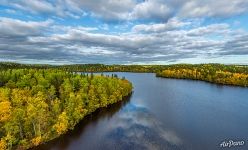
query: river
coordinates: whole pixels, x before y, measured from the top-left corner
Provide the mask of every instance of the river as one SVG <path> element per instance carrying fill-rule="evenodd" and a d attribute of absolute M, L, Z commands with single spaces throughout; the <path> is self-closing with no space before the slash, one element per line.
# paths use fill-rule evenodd
<path fill-rule="evenodd" d="M 134 84 L 133 94 L 126 100 L 113 105 L 107 108 L 101 109 L 83 119 L 73 130 L 59 138 L 35 148 L 37 150 L 108 150 L 112 149 L 121 150 L 143 150 L 147 149 L 152 150 L 203 150 L 232 149 L 239 150 L 248 149 L 248 88 L 218 85 L 200 81 L 161 78 L 157 78 L 153 73 L 121 73 L 116 73 L 120 77 L 124 77 Z M 233 146 L 229 148 L 222 148 L 221 143 L 228 140 L 237 141 L 243 141 L 245 145 L 239 146 Z"/>

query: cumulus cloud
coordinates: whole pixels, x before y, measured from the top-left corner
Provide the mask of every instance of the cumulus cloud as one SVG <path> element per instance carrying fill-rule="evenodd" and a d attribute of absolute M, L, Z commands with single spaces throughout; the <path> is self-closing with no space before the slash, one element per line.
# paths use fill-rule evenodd
<path fill-rule="evenodd" d="M 199 36 L 209 34 L 228 34 L 230 32 L 229 25 L 224 23 L 220 24 L 213 24 L 197 28 L 193 29 L 188 32 L 188 35 L 195 36 Z"/>
<path fill-rule="evenodd" d="M 219 1 L 213 0 L 191 0 L 184 3 L 179 11 L 179 15 L 183 17 L 228 17 L 234 15 L 240 14 L 248 11 L 248 1 L 244 0 L 236 0 L 232 1 L 228 0 L 217 0 Z"/>
<path fill-rule="evenodd" d="M 4 0 L 0 2 L 1 5 L 13 6 L 11 7 L 27 11 L 34 13 L 49 13 L 54 12 L 54 6 L 50 3 L 46 1 L 35 0 L 31 1 L 33 0 L 24 1 L 26 0 L 14 0 L 12 1 Z"/>
<path fill-rule="evenodd" d="M 48 20 L 39 22 L 31 21 L 23 21 L 15 19 L 1 17 L 0 20 L 0 33 L 2 37 L 5 36 L 24 36 L 35 35 L 39 35 L 42 31 L 43 30 L 47 27 L 53 22 L 52 20 Z"/>
<path fill-rule="evenodd" d="M 136 19 L 143 18 L 141 19 L 153 18 L 161 20 L 166 20 L 172 15 L 172 11 L 171 8 L 166 5 L 166 3 L 161 3 L 161 1 L 155 0 L 148 0 L 141 3 L 138 3 L 134 8 L 131 14 L 131 17 Z"/>
<path fill-rule="evenodd" d="M 118 34 L 111 34 L 98 32 L 99 28 L 95 28 L 80 26 L 72 26 L 58 25 L 51 20 L 41 21 L 23 21 L 15 19 L 4 18 L 0 18 L 0 60 L 19 60 L 24 61 L 36 59 L 39 62 L 51 62 L 90 63 L 120 63 L 124 64 L 131 63 L 145 63 L 168 62 L 176 62 L 187 58 L 208 57 L 217 57 L 221 55 L 248 55 L 247 43 L 248 39 L 247 33 L 243 33 L 232 31 L 228 25 L 224 23 L 193 27 L 191 29 L 181 28 L 191 23 L 174 19 L 170 20 L 166 23 L 161 25 L 151 24 L 153 25 L 133 26 L 133 32 Z M 208 36 L 210 35 L 219 35 L 221 34 L 226 37 L 221 39 L 215 39 Z M 147 31 L 144 33 L 136 31 Z"/>
<path fill-rule="evenodd" d="M 220 1 L 212 0 L 176 0 L 178 1 L 170 0 L 147 0 L 143 1 L 135 0 L 100 0 L 96 1 L 88 0 L 56 0 L 52 2 L 48 0 L 13 0 L 9 1 L 5 0 L 0 1 L 0 5 L 7 6 L 11 8 L 25 11 L 29 13 L 38 14 L 47 14 L 60 17 L 69 17 L 77 19 L 84 16 L 88 15 L 97 17 L 107 21 L 132 20 L 138 20 L 151 19 L 156 20 L 162 22 L 166 21 L 172 17 L 179 17 L 183 18 L 192 17 L 192 18 L 199 17 L 229 17 L 234 15 L 238 15 L 244 13 L 248 11 L 248 2 L 245 0 L 218 0 Z"/>
<path fill-rule="evenodd" d="M 151 24 L 143 24 L 135 25 L 132 29 L 133 31 L 138 32 L 142 31 L 147 32 L 160 32 L 172 30 L 177 29 L 184 26 L 192 24 L 189 22 L 182 22 L 175 18 L 171 18 L 173 19 L 167 20 L 169 21 L 165 23 Z"/>
<path fill-rule="evenodd" d="M 73 8 L 74 8 L 78 10 L 82 10 L 91 12 L 91 15 L 108 20 L 112 21 L 113 20 L 128 20 L 145 19 L 166 20 L 170 17 L 171 13 L 171 10 L 166 4 L 159 0 L 149 0 L 138 2 L 140 1 L 132 0 L 113 1 L 111 0 L 99 0 L 97 3 L 93 1 L 89 0 L 66 0 L 67 3 L 73 6 Z"/>
<path fill-rule="evenodd" d="M 225 44 L 223 48 L 219 53 L 222 55 L 248 55 L 248 34 L 243 34 L 245 35 L 241 35 L 234 39 L 228 40 Z M 247 60 L 248 62 L 248 59 Z"/>

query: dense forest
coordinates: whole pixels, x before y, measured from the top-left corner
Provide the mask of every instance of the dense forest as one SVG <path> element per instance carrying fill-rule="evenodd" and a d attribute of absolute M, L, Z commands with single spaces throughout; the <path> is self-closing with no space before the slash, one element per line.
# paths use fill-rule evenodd
<path fill-rule="evenodd" d="M 34 64 L 22 64 L 6 62 L 0 62 L 0 70 L 13 69 L 26 69 L 30 68 L 43 69 L 59 69 L 72 72 L 140 72 L 157 73 L 167 69 L 169 70 L 174 69 L 178 69 L 182 68 L 186 69 L 195 68 L 208 69 L 212 68 L 212 70 L 218 70 L 227 71 L 233 73 L 243 73 L 248 74 L 248 66 L 246 65 L 234 65 L 214 64 L 183 64 L 163 65 L 114 65 L 94 64 L 82 64 L 62 65 L 54 65 Z"/>
<path fill-rule="evenodd" d="M 76 72 L 156 72 L 164 68 L 166 66 L 158 65 L 114 65 L 94 64 L 83 64 L 63 65 L 49 65 L 29 64 L 21 64 L 15 63 L 4 62 L 0 63 L 0 69 L 21 69 L 30 68 L 43 69 L 54 68 L 63 70 L 67 71 Z"/>
<path fill-rule="evenodd" d="M 42 69 L 46 69 L 50 68 L 63 70 L 69 72 L 139 72 L 156 73 L 157 78 L 158 77 L 175 78 L 190 79 L 207 81 L 212 83 L 223 84 L 242 86 L 248 86 L 247 80 L 248 72 L 248 65 L 235 65 L 213 64 L 184 64 L 162 65 L 115 65 L 93 64 L 84 64 L 62 65 L 38 65 L 22 64 L 5 62 L 0 63 L 0 70 L 10 69 L 33 68 Z"/>
<path fill-rule="evenodd" d="M 248 67 L 246 66 L 233 66 L 229 65 L 211 64 L 203 64 L 201 65 L 175 65 L 167 67 L 167 68 L 156 73 L 156 76 L 159 77 L 174 78 L 189 79 L 207 81 L 212 83 L 233 85 L 242 86 L 248 87 Z"/>
<path fill-rule="evenodd" d="M 53 139 L 73 128 L 80 120 L 100 107 L 105 107 L 118 101 L 122 100 L 132 92 L 132 84 L 124 78 L 120 79 L 115 75 L 109 76 L 67 72 L 60 69 L 6 69 L 2 67 L 0 74 L 0 150 L 9 149 L 25 149 Z M 37 68 L 44 68 L 44 66 L 37 66 Z"/>

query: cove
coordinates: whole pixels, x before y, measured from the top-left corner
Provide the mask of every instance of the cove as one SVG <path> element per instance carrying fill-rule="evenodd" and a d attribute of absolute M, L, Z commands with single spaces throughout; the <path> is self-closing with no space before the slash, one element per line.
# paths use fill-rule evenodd
<path fill-rule="evenodd" d="M 133 92 L 130 98 L 106 108 L 97 110 L 96 112 L 82 120 L 74 130 L 50 142 L 34 148 L 38 150 L 79 150 L 84 149 L 89 150 L 116 149 L 127 150 L 132 149 L 139 150 L 148 149 L 157 150 L 162 150 L 166 149 L 171 150 L 212 150 L 223 149 L 219 145 L 225 141 L 242 141 L 246 142 L 243 146 L 227 148 L 230 149 L 248 149 L 248 88 L 212 84 L 201 81 L 160 78 L 156 78 L 154 73 L 133 73 L 117 72 L 118 77 L 124 77 L 133 83 Z M 105 73 L 110 75 L 113 73 Z"/>

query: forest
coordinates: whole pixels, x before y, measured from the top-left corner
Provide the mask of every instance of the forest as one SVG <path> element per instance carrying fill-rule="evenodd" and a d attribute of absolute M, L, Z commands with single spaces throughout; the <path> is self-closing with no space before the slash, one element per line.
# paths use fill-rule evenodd
<path fill-rule="evenodd" d="M 186 69 L 195 68 L 201 68 L 202 70 L 206 69 L 227 71 L 233 73 L 243 73 L 248 74 L 248 66 L 246 65 L 234 65 L 214 64 L 181 64 L 161 65 L 118 65 L 112 64 L 114 65 L 96 64 L 81 64 L 61 65 L 56 65 L 36 64 L 23 64 L 7 62 L 0 62 L 0 70 L 13 69 L 30 69 L 34 68 L 39 69 L 60 69 L 65 71 L 76 72 L 137 72 L 146 73 L 144 72 L 151 73 L 157 73 L 167 69 L 178 69 L 182 68 Z"/>
<path fill-rule="evenodd" d="M 52 65 L 32 64 L 22 64 L 6 62 L 0 62 L 0 69 L 24 69 L 28 68 L 45 69 L 51 68 L 74 72 L 156 72 L 164 68 L 166 66 L 158 65 L 114 65 L 94 64 L 82 64 L 62 65 Z"/>
<path fill-rule="evenodd" d="M 161 65 L 115 65 L 93 64 L 83 64 L 61 65 L 40 65 L 11 63 L 7 62 L 2 62 L 0 65 L 0 70 L 5 70 L 10 68 L 13 69 L 36 68 L 37 69 L 58 69 L 63 70 L 69 72 L 127 72 L 150 73 L 156 73 L 157 78 L 158 77 L 172 78 L 189 79 L 207 81 L 212 83 L 221 84 L 233 85 L 240 86 L 248 86 L 248 65 L 235 65 L 213 64 L 183 64 Z"/>
<path fill-rule="evenodd" d="M 201 65 L 178 65 L 170 66 L 165 69 L 158 72 L 156 74 L 157 77 L 174 78 L 187 79 L 200 80 L 209 82 L 213 83 L 231 85 L 242 86 L 247 87 L 248 85 L 248 67 L 246 66 L 233 66 L 229 65 L 211 64 L 203 64 Z"/>
<path fill-rule="evenodd" d="M 87 115 L 93 112 L 100 107 L 105 107 L 109 105 L 125 99 L 132 91 L 132 84 L 124 78 L 120 79 L 117 75 L 105 76 L 103 74 L 99 75 L 70 72 L 53 68 L 47 69 L 43 66 L 38 66 L 34 69 L 5 69 L 1 64 L 0 77 L 0 150 L 11 149 L 27 149 L 53 139 L 66 132 L 73 129 L 77 123 Z M 13 68 L 17 68 L 19 67 L 13 66 Z"/>

